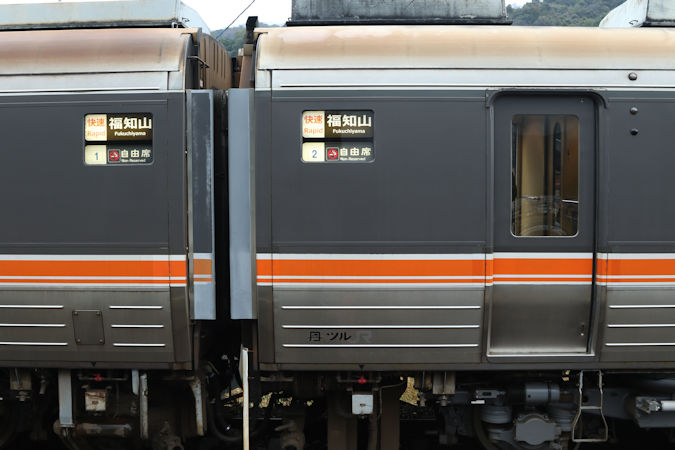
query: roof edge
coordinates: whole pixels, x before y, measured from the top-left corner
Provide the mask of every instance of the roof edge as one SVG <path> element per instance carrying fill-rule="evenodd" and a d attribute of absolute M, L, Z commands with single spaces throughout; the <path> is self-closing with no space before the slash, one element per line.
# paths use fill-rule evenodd
<path fill-rule="evenodd" d="M 198 13 L 178 0 L 115 0 L 111 1 L 66 2 L 50 3 L 4 4 L 0 5 L 0 30 L 70 29 L 75 28 L 117 28 L 140 27 L 163 27 L 200 28 L 209 35 L 210 31 Z"/>

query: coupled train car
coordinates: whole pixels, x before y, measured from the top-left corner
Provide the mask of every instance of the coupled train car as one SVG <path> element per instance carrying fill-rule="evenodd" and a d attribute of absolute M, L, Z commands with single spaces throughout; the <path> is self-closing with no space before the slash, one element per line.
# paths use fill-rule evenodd
<path fill-rule="evenodd" d="M 329 431 L 341 430 L 329 449 L 356 448 L 350 422 L 329 416 L 341 406 L 340 391 L 354 399 L 375 393 L 374 407 L 367 399 L 365 409 L 377 415 L 398 414 L 395 405 L 378 411 L 378 398 L 398 400 L 399 376 L 415 376 L 421 399 L 436 404 L 444 423 L 438 434 L 448 444 L 462 434 L 477 435 L 487 448 L 566 448 L 572 442 L 606 441 L 609 419 L 632 421 L 645 428 L 672 428 L 673 338 L 674 208 L 668 198 L 675 188 L 668 173 L 672 158 L 668 136 L 675 107 L 670 53 L 675 45 L 673 29 L 607 29 L 441 26 L 326 26 L 319 29 L 293 27 L 262 30 L 257 41 L 258 59 L 251 115 L 255 130 L 255 228 L 256 270 L 245 283 L 258 283 L 253 297 L 231 298 L 234 318 L 256 319 L 259 370 L 287 378 L 292 373 L 318 394 L 328 390 Z M 396 437 L 381 429 L 381 448 L 398 448 Z M 245 215 L 231 206 L 230 217 Z"/>
<path fill-rule="evenodd" d="M 74 7 L 81 19 L 73 23 L 71 5 L 10 6 L 0 18 L 0 178 L 6 211 L 0 224 L 0 447 L 9 446 L 22 434 L 41 441 L 55 434 L 71 449 L 125 445 L 163 449 L 199 448 L 327 448 L 331 450 L 423 448 L 403 435 L 400 417 L 423 417 L 429 448 L 447 448 L 471 438 L 487 449 L 565 449 L 579 443 L 606 442 L 628 424 L 658 431 L 664 443 L 675 436 L 675 247 L 671 123 L 675 113 L 675 35 L 665 7 L 647 11 L 644 29 L 525 27 L 500 26 L 501 0 L 495 16 L 472 19 L 481 24 L 397 24 L 391 19 L 354 24 L 298 16 L 286 27 L 256 29 L 250 20 L 246 45 L 235 59 L 174 0 L 145 0 L 131 13 L 112 2 Z M 412 404 L 398 401 L 405 390 Z"/>
<path fill-rule="evenodd" d="M 140 2 L 136 11 L 125 11 L 119 2 L 39 5 L 2 5 L 0 40 L 0 120 L 3 138 L 1 172 L 6 210 L 1 224 L 0 289 L 0 358 L 3 371 L 0 444 L 11 445 L 14 436 L 22 431 L 42 440 L 56 432 L 71 448 L 82 448 L 91 437 L 154 440 L 156 448 L 181 448 L 181 437 L 205 434 L 205 390 L 197 356 L 229 331 L 224 325 L 215 338 L 208 324 L 217 318 L 214 275 L 214 201 L 221 200 L 215 189 L 214 157 L 224 146 L 225 115 L 213 113 L 223 110 L 225 92 L 232 84 L 231 60 L 222 45 L 200 28 L 177 27 L 174 21 L 188 17 L 173 1 Z"/>

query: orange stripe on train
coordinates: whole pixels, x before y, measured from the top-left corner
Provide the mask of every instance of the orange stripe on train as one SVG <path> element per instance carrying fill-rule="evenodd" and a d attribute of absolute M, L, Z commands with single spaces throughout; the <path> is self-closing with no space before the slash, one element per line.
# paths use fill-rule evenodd
<path fill-rule="evenodd" d="M 297 283 L 337 284 L 344 283 L 374 284 L 397 283 L 433 284 L 444 283 L 480 283 L 484 281 L 478 277 L 484 277 L 485 283 L 493 283 L 493 276 L 500 282 L 522 283 L 537 282 L 590 282 L 593 271 L 593 261 L 592 257 L 582 258 L 546 258 L 500 257 L 493 259 L 489 257 L 485 259 L 378 259 L 257 259 L 258 282 L 271 282 L 280 284 Z M 387 277 L 387 279 L 360 279 L 351 277 Z M 404 277 L 431 277 L 423 279 L 410 279 Z M 457 277 L 452 280 L 440 277 Z"/>
<path fill-rule="evenodd" d="M 323 279 L 311 279 L 295 278 L 291 279 L 280 277 L 268 278 L 260 277 L 257 282 L 291 283 L 320 283 L 343 284 L 347 283 L 352 284 L 356 283 L 361 284 L 386 284 L 390 283 L 423 284 L 435 284 L 442 283 L 446 284 L 457 283 L 483 283 L 483 279 L 400 279 L 396 278 L 378 279 Z"/>
<path fill-rule="evenodd" d="M 194 275 L 213 275 L 212 264 L 212 259 L 194 259 L 193 264 L 193 271 Z"/>
<path fill-rule="evenodd" d="M 603 267 L 605 271 L 598 270 L 598 273 L 605 273 L 610 276 L 642 276 L 671 275 L 675 276 L 675 259 L 611 259 L 611 255 L 608 261 L 603 261 Z"/>
<path fill-rule="evenodd" d="M 485 276 L 485 260 L 272 260 L 258 260 L 258 276 L 271 276 L 273 273 L 275 277 L 292 276 L 451 276 Z"/>
<path fill-rule="evenodd" d="M 513 258 L 499 258 L 494 260 L 494 274 L 519 275 L 568 275 L 572 277 L 575 275 L 591 275 L 593 270 L 593 260 L 588 258 L 580 259 L 535 259 Z"/>
<path fill-rule="evenodd" d="M 4 279 L 0 280 L 0 284 L 6 283 L 19 284 L 114 284 L 163 284 L 176 283 L 172 280 L 142 279 L 50 279 L 46 278 L 44 279 Z M 180 280 L 184 285 L 185 280 Z"/>
<path fill-rule="evenodd" d="M 149 261 L 127 260 L 103 261 L 59 261 L 51 260 L 47 261 L 33 260 L 13 260 L 11 261 L 0 261 L 0 276 L 5 277 L 36 276 L 47 277 L 51 276 L 58 277 L 62 276 L 73 277 L 171 277 L 186 277 L 186 261 Z"/>

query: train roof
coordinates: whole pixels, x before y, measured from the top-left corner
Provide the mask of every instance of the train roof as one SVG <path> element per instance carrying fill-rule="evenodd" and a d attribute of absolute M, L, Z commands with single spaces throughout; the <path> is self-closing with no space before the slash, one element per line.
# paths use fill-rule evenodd
<path fill-rule="evenodd" d="M 0 75 L 29 74 L 44 74 L 65 73 L 175 71 L 180 69 L 185 53 L 186 41 L 190 33 L 183 29 L 149 28 L 151 29 L 80 29 L 24 31 L 8 31 L 0 33 Z"/>
<path fill-rule="evenodd" d="M 198 34 L 198 30 L 171 28 L 150 28 L 112 29 L 78 29 L 15 31 L 0 31 L 0 92 L 19 90 L 43 90 L 47 88 L 55 90 L 122 89 L 163 89 L 182 88 L 183 73 L 191 36 Z"/>
<path fill-rule="evenodd" d="M 675 30 L 666 28 L 634 29 L 610 29 L 565 27 L 444 26 L 327 26 L 323 27 L 299 27 L 259 29 L 258 70 L 348 69 L 602 69 L 611 70 L 626 69 L 675 70 Z"/>
<path fill-rule="evenodd" d="M 96 0 L 92 1 L 72 1 L 44 3 L 18 3 L 0 5 L 0 30 L 23 30 L 77 28 L 117 28 L 140 27 L 164 27 L 201 28 L 204 33 L 209 33 L 208 28 L 197 12 L 185 5 L 179 0 Z"/>

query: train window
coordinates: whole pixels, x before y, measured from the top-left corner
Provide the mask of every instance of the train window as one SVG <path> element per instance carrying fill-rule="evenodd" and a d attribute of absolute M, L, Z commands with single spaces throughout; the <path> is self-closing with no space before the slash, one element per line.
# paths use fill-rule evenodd
<path fill-rule="evenodd" d="M 515 115 L 512 120 L 512 182 L 511 231 L 514 236 L 575 236 L 578 230 L 579 154 L 579 121 L 576 116 L 566 115 Z"/>

